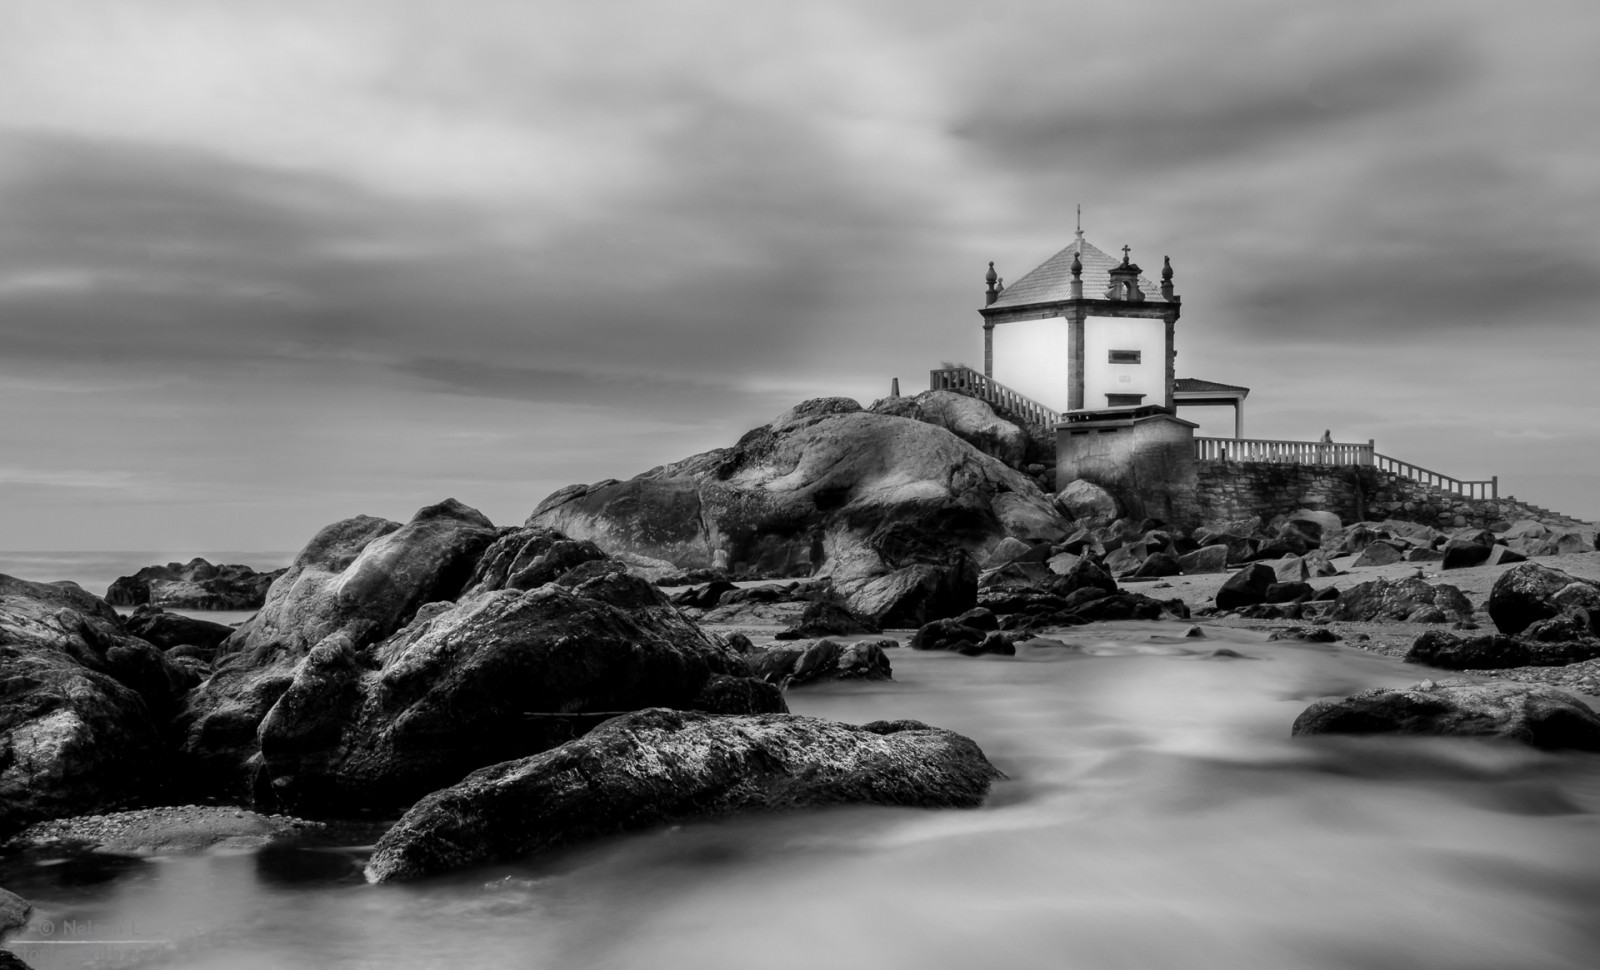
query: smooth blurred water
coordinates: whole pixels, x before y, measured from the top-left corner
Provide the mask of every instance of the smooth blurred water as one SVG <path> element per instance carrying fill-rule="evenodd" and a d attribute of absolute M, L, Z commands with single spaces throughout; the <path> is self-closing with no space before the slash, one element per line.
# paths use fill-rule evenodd
<path fill-rule="evenodd" d="M 1144 623 L 1071 630 L 1073 649 L 1031 648 L 1012 659 L 892 651 L 894 683 L 805 686 L 787 695 L 795 712 L 852 721 L 910 717 L 970 734 L 1009 776 L 975 812 L 850 808 L 690 823 L 413 885 L 365 886 L 357 871 L 366 851 L 350 847 L 127 860 L 9 860 L 0 864 L 0 882 L 39 907 L 28 933 L 8 944 L 37 967 L 316 968 L 941 968 L 1316 968 L 1492 970 L 1600 966 L 1600 828 L 1600 759 L 1461 740 L 1290 740 L 1289 725 L 1311 700 L 1371 686 L 1411 684 L 1428 672 L 1347 648 L 1269 643 L 1253 632 L 1210 630 L 1212 640 L 1179 640 L 1172 624 Z M 1224 660 L 1203 655 L 1222 645 L 1257 659 Z"/>

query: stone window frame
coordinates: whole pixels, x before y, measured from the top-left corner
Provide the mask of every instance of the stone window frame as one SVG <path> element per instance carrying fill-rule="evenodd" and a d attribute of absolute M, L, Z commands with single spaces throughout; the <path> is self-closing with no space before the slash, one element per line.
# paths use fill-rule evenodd
<path fill-rule="evenodd" d="M 1142 363 L 1142 350 L 1120 350 L 1114 349 L 1108 351 L 1108 364 L 1117 364 L 1137 365 Z"/>

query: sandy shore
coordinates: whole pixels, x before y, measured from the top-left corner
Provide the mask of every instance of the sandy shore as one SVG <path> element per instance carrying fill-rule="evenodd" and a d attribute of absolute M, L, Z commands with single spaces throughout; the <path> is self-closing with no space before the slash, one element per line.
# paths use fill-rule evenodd
<path fill-rule="evenodd" d="M 1486 611 L 1490 591 L 1495 581 L 1510 565 L 1486 566 L 1441 570 L 1436 563 L 1396 563 L 1384 566 L 1349 569 L 1349 559 L 1333 561 L 1342 571 L 1338 576 L 1311 579 L 1311 585 L 1319 589 L 1330 586 L 1343 590 L 1377 579 L 1397 579 L 1420 574 L 1430 583 L 1456 586 L 1475 607 L 1474 619 L 1488 634 L 1496 631 Z M 1418 636 L 1430 629 L 1449 629 L 1449 625 L 1396 622 L 1334 622 L 1326 625 L 1346 643 L 1390 656 L 1402 656 Z M 1216 592 L 1232 573 L 1174 577 L 1149 583 L 1123 583 L 1124 587 L 1160 599 L 1179 597 L 1193 610 L 1214 605 Z M 1493 676 L 1522 681 L 1548 683 L 1600 697 L 1600 660 L 1562 667 L 1534 667 L 1480 672 Z M 1580 578 L 1600 580 L 1600 551 L 1570 555 L 1535 557 L 1530 560 Z M 1265 630 L 1275 630 L 1306 625 L 1304 621 L 1200 617 L 1201 624 Z"/>

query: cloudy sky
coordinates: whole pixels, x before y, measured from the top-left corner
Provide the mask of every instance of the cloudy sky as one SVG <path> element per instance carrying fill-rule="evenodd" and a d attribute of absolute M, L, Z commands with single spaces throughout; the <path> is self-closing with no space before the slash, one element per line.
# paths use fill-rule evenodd
<path fill-rule="evenodd" d="M 511 525 L 562 484 L 618 477 L 724 443 L 803 398 L 836 393 L 871 402 L 896 378 L 913 391 L 942 360 L 981 363 L 981 282 L 988 259 L 1013 280 L 1070 241 L 1077 203 L 1090 241 L 1153 265 L 1170 254 L 1183 298 L 1178 374 L 1248 385 L 1247 435 L 1377 441 L 1379 451 L 1467 479 L 1499 474 L 1504 492 L 1586 517 L 1600 517 L 1600 432 L 1593 374 L 1600 359 L 1600 19 L 1590 2 L 1085 2 L 529 3 L 524 0 L 0 1 L 0 549 L 296 549 L 321 524 L 359 512 L 398 517 L 452 495 Z"/>

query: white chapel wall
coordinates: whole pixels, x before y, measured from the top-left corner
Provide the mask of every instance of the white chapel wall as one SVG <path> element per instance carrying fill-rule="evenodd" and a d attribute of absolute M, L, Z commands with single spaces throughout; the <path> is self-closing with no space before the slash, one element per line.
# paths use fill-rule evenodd
<path fill-rule="evenodd" d="M 1061 411 L 1068 410 L 1068 390 L 1071 371 L 1070 326 L 1064 317 L 1035 320 L 1012 321 L 996 324 L 993 333 L 993 379 L 1050 408 Z"/>
<path fill-rule="evenodd" d="M 1159 319 L 1090 317 L 1086 320 L 1085 327 L 1083 407 L 1091 409 L 1107 407 L 1107 394 L 1144 394 L 1142 404 L 1165 404 L 1165 322 Z M 1111 351 L 1137 351 L 1140 363 L 1109 363 Z"/>

